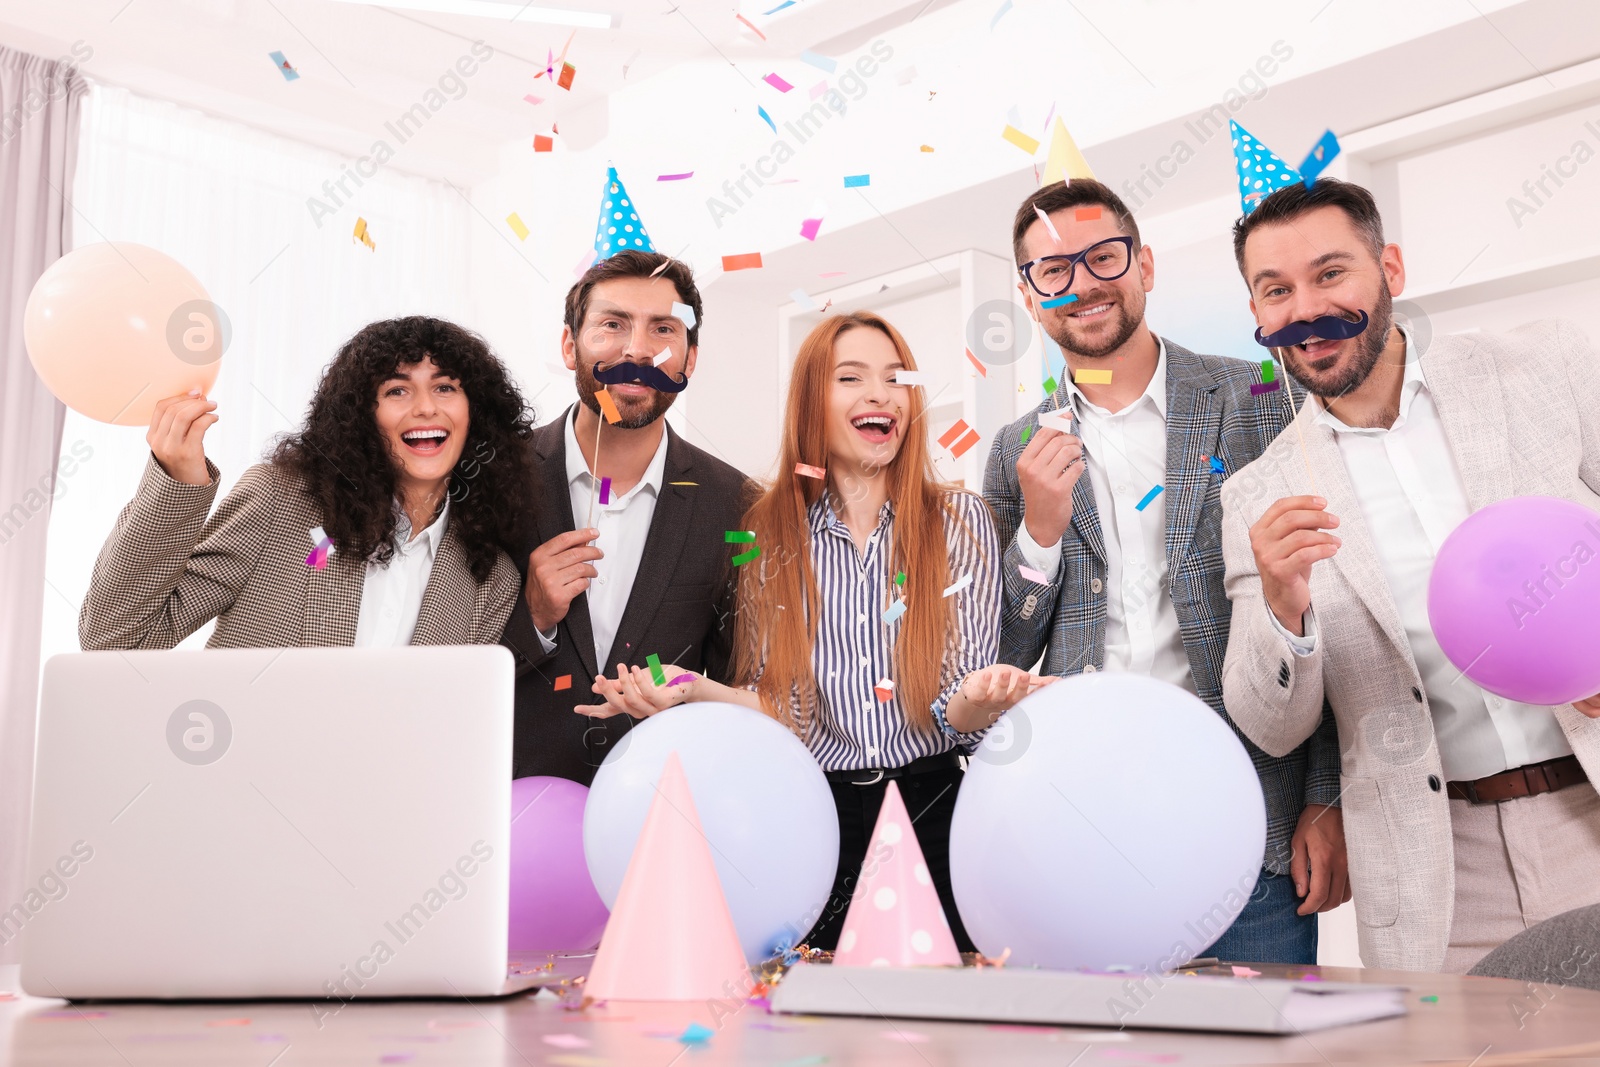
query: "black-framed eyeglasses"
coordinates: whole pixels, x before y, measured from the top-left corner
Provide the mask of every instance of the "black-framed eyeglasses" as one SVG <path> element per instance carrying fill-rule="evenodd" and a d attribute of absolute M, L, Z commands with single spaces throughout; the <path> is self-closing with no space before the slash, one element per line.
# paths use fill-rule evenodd
<path fill-rule="evenodd" d="M 1078 253 L 1046 256 L 1022 264 L 1017 270 L 1039 296 L 1051 298 L 1071 289 L 1077 265 L 1082 263 L 1094 278 L 1109 281 L 1121 277 L 1131 266 L 1134 241 L 1133 236 L 1119 236 L 1099 242 Z"/>

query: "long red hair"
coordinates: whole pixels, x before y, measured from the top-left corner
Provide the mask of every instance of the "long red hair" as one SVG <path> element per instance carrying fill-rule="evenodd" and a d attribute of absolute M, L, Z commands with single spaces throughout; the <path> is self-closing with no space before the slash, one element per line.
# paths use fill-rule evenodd
<path fill-rule="evenodd" d="M 827 419 L 836 340 L 851 329 L 877 329 L 891 341 L 905 369 L 916 370 L 915 359 L 901 334 L 879 315 L 862 311 L 826 318 L 804 339 L 792 371 L 776 478 L 745 514 L 743 528 L 754 531 L 763 552 L 759 569 L 740 577 L 733 666 L 740 684 L 753 682 L 765 708 L 802 735 L 818 710 L 819 692 L 811 665 L 821 601 L 811 560 L 808 510 L 833 484 L 797 474 L 795 465 L 828 466 Z M 894 537 L 881 606 L 887 610 L 897 593 L 892 576 L 898 571 L 908 575 L 902 592 L 907 604 L 894 645 L 894 689 L 909 724 L 916 729 L 933 730 L 931 705 L 948 680 L 945 654 L 958 639 L 953 601 L 941 596 L 949 580 L 945 519 L 959 518 L 944 497 L 954 489 L 937 481 L 921 420 L 926 408 L 920 387 L 910 387 L 900 448 L 886 466 L 888 497 L 894 509 Z"/>

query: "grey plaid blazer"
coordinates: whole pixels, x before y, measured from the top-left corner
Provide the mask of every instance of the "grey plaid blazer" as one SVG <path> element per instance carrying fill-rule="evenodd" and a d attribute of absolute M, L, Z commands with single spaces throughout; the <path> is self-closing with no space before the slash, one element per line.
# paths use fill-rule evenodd
<path fill-rule="evenodd" d="M 1288 872 L 1293 833 L 1305 804 L 1338 804 L 1339 754 L 1335 722 L 1328 708 L 1312 735 L 1282 758 L 1272 758 L 1237 728 L 1223 704 L 1222 677 L 1232 611 L 1225 587 L 1221 537 L 1223 475 L 1213 473 L 1206 457 L 1217 456 L 1231 473 L 1255 460 L 1293 417 L 1282 390 L 1253 397 L 1248 388 L 1261 380 L 1260 367 L 1241 360 L 1195 354 L 1167 340 L 1167 457 L 1163 499 L 1166 510 L 1167 594 L 1172 597 L 1197 693 L 1227 721 L 1248 751 L 1260 779 L 1268 817 L 1264 868 L 1279 875 Z M 1000 660 L 1027 669 L 1044 654 L 1043 672 L 1063 676 L 1103 667 L 1107 608 L 1102 588 L 1106 577 L 1105 548 L 1090 478 L 1081 477 L 1074 488 L 1072 524 L 1062 539 L 1062 567 L 1054 584 L 1044 589 L 1023 578 L 1017 568 L 1026 564 L 1015 536 L 1025 514 L 1016 469 L 1024 427 L 1037 427 L 1040 414 L 1069 402 L 1065 382 L 1053 397 L 1001 431 L 990 450 L 983 492 L 995 514 L 999 542 L 1004 548 Z"/>
<path fill-rule="evenodd" d="M 351 646 L 356 635 L 366 563 L 335 551 L 320 571 L 305 563 L 313 547 L 308 532 L 325 521 L 319 508 L 295 478 L 270 463 L 250 467 L 207 522 L 220 471 L 208 461 L 209 486 L 185 485 L 170 478 L 152 455 L 134 498 L 122 511 L 97 560 L 79 618 L 80 645 L 86 650 L 170 648 L 213 618 L 218 621 L 207 648 Z M 453 519 L 440 543 L 421 605 L 412 645 L 496 643 L 522 587 L 511 559 L 502 552 L 488 580 L 480 584 L 472 575 Z"/>

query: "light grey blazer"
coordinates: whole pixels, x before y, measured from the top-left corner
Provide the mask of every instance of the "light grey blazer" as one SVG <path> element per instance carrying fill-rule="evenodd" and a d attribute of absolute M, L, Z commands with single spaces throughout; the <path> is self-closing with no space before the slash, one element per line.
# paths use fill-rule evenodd
<path fill-rule="evenodd" d="M 1435 972 L 1442 966 L 1452 922 L 1455 883 L 1451 821 L 1427 699 L 1400 618 L 1332 431 L 1308 403 L 1296 423 L 1304 438 L 1304 456 L 1294 425 L 1284 431 L 1261 457 L 1224 483 L 1224 552 L 1233 618 L 1224 671 L 1225 702 L 1236 723 L 1269 754 L 1289 753 L 1318 727 L 1325 695 L 1336 717 L 1342 757 L 1342 806 L 1361 955 L 1367 966 Z M 1473 510 L 1514 495 L 1551 495 L 1600 510 L 1600 361 L 1580 331 L 1570 323 L 1547 319 L 1504 334 L 1440 335 L 1419 357 Z M 1249 542 L 1249 529 L 1278 498 L 1309 493 L 1308 461 L 1319 493 L 1340 520 L 1338 553 L 1313 567 L 1310 592 L 1320 639 L 1315 654 L 1297 658 L 1272 624 Z M 1554 712 L 1590 779 L 1600 782 L 1600 723 L 1565 705 Z"/>

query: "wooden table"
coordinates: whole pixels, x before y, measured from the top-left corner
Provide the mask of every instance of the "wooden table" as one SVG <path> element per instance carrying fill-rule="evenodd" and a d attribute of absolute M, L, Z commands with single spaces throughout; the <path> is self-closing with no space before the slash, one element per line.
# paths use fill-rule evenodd
<path fill-rule="evenodd" d="M 1295 978 L 1311 971 L 1331 980 L 1408 985 L 1408 1016 L 1287 1038 L 771 1015 L 754 1005 L 720 1017 L 704 1004 L 618 1003 L 571 1012 L 548 992 L 500 1001 L 356 1002 L 319 1022 L 309 1003 L 74 1004 L 29 998 L 0 1002 L 0 1047 L 15 1065 L 241 1065 L 267 1067 L 331 1064 L 479 1065 L 581 1067 L 707 1067 L 713 1065 L 940 1067 L 1005 1064 L 1092 1067 L 1134 1067 L 1141 1064 L 1459 1064 L 1600 1063 L 1600 993 L 1493 979 L 1356 969 L 1256 966 L 1267 975 Z M 687 1046 L 676 1039 L 692 1021 L 715 1031 L 702 1045 Z"/>

